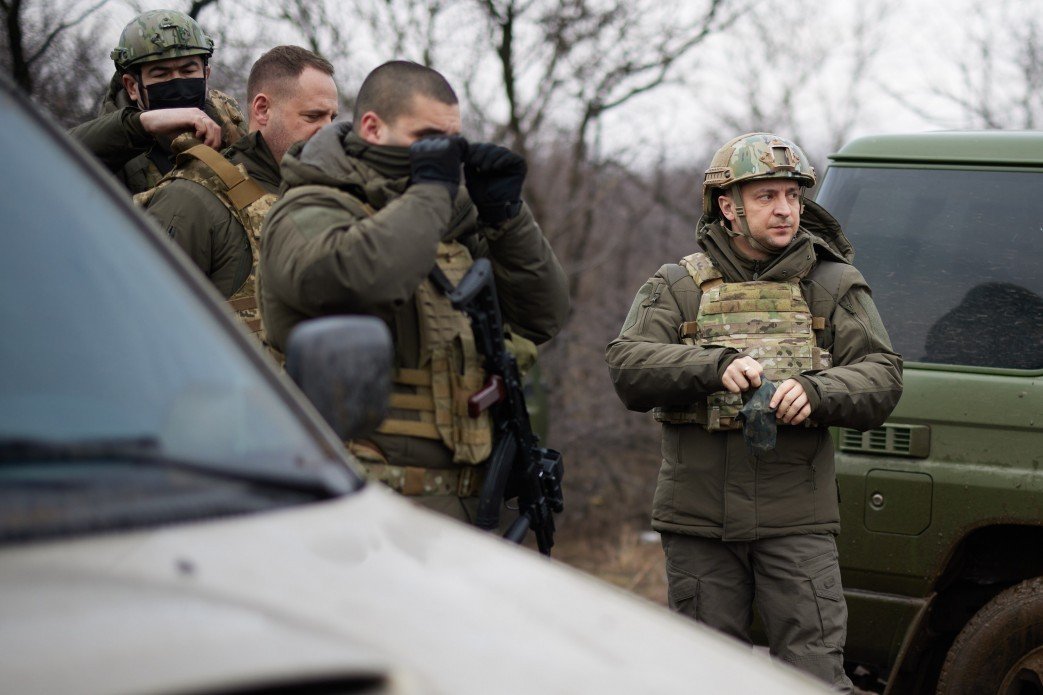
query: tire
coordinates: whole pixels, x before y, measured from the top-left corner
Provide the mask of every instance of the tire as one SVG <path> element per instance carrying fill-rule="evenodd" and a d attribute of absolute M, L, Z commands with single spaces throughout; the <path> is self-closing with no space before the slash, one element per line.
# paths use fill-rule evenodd
<path fill-rule="evenodd" d="M 1043 695 L 1043 577 L 1036 577 L 1003 591 L 978 611 L 959 633 L 944 661 L 936 690 L 938 695 Z"/>

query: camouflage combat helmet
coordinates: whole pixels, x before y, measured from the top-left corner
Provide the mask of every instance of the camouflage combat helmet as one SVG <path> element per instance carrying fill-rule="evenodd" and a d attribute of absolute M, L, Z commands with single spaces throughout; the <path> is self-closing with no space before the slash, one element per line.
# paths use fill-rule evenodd
<path fill-rule="evenodd" d="M 793 142 L 773 134 L 759 132 L 746 134 L 734 138 L 717 151 L 704 175 L 703 188 L 703 210 L 705 215 L 714 212 L 714 189 L 726 190 L 748 181 L 775 178 L 795 178 L 802 186 L 809 187 L 814 186 L 816 179 L 814 170 L 803 151 Z"/>
<path fill-rule="evenodd" d="M 126 26 L 121 34 L 117 47 L 111 51 L 110 56 L 121 73 L 134 66 L 142 63 L 185 56 L 202 55 L 205 62 L 213 53 L 214 42 L 203 31 L 196 21 L 183 12 L 172 10 L 154 10 L 140 14 Z"/>

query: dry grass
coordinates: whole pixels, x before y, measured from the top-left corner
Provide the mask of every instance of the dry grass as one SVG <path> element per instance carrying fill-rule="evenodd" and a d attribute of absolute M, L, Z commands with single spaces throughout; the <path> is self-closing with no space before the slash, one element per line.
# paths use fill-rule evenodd
<path fill-rule="evenodd" d="M 652 532 L 624 526 L 616 538 L 584 538 L 574 535 L 557 543 L 554 550 L 554 558 L 661 605 L 666 605 L 667 587 L 663 551 L 657 535 Z"/>

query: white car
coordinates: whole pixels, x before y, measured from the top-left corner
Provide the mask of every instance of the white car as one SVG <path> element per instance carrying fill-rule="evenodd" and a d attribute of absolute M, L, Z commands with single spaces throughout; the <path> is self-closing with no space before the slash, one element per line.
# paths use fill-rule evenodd
<path fill-rule="evenodd" d="M 276 374 L 204 280 L 77 147 L 37 115 L 6 81 L 0 80 L 0 147 L 6 156 L 0 182 L 0 524 L 0 690 L 6 693 L 788 693 L 827 692 L 823 686 L 736 643 L 528 550 L 422 510 L 361 477 L 338 439 L 286 377 Z M 346 409 L 372 405 L 387 374 L 360 369 Z M 357 365 L 388 351 L 364 320 L 358 320 Z"/>

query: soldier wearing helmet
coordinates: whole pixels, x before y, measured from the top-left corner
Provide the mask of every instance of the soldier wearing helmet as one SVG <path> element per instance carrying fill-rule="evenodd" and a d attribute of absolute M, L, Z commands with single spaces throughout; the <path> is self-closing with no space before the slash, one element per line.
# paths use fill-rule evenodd
<path fill-rule="evenodd" d="M 169 145 L 173 137 L 188 131 L 210 147 L 228 146 L 245 134 L 244 117 L 234 99 L 216 90 L 207 90 L 208 62 L 213 52 L 214 42 L 190 16 L 175 10 L 153 10 L 139 15 L 124 28 L 117 45 L 111 52 L 116 71 L 98 117 L 70 131 L 135 193 L 152 188 L 174 165 Z"/>
<path fill-rule="evenodd" d="M 662 426 L 662 463 L 653 504 L 653 527 L 660 532 L 666 557 L 671 608 L 748 643 L 753 604 L 757 604 L 773 655 L 850 693 L 852 686 L 842 667 L 847 615 L 834 539 L 840 528 L 830 425 L 866 430 L 881 425 L 896 404 L 902 391 L 901 357 L 894 352 L 864 279 L 851 262 L 853 252 L 835 219 L 803 195 L 815 182 L 815 173 L 803 151 L 791 141 L 769 133 L 750 133 L 731 140 L 715 154 L 703 180 L 703 215 L 696 233 L 697 251 L 674 263 L 666 264 L 641 287 L 617 338 L 608 345 L 606 356 L 616 392 L 630 410 L 651 411 Z"/>

